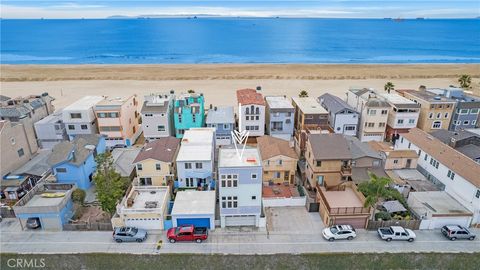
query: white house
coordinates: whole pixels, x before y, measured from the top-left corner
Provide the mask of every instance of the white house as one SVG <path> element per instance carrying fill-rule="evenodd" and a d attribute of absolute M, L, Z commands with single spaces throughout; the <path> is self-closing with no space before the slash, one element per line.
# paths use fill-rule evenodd
<path fill-rule="evenodd" d="M 250 136 L 263 136 L 265 133 L 265 102 L 262 95 L 253 89 L 242 89 L 237 91 L 237 100 L 239 105 L 238 112 L 239 125 L 238 127 L 240 132 L 249 131 Z"/>
<path fill-rule="evenodd" d="M 418 120 L 420 113 L 420 104 L 416 103 L 411 100 L 394 93 L 387 94 L 383 93 L 378 95 L 382 97 L 391 105 L 392 108 L 389 112 L 387 123 L 386 134 L 386 139 L 394 141 L 399 135 L 399 134 L 408 132 L 411 128 L 415 128 L 417 126 Z"/>
<path fill-rule="evenodd" d="M 355 109 L 349 105 L 344 101 L 338 97 L 327 93 L 318 98 L 320 105 L 325 108 L 328 112 L 328 119 L 330 127 L 337 133 L 352 136 L 356 136 L 357 134 L 359 118 L 359 113 L 355 111 Z"/>
<path fill-rule="evenodd" d="M 84 97 L 70 105 L 64 108 L 62 112 L 62 116 L 63 122 L 66 128 L 66 131 L 71 140 L 75 135 L 82 134 L 94 134 L 98 133 L 97 121 L 96 116 L 94 110 L 94 106 L 99 102 L 103 100 L 103 97 L 99 96 L 84 96 Z"/>
<path fill-rule="evenodd" d="M 193 225 L 197 227 L 206 227 L 211 230 L 215 230 L 215 219 L 216 197 L 216 191 L 203 191 L 188 190 L 184 191 L 177 191 L 173 207 L 171 214 L 173 226 L 175 227 L 183 225 Z"/>
<path fill-rule="evenodd" d="M 417 151 L 419 156 L 417 169 L 426 176 L 426 178 L 434 183 L 466 208 L 473 213 L 472 225 L 476 224 L 480 224 L 480 165 L 471 159 L 427 133 L 417 128 L 413 128 L 407 133 L 401 134 L 399 139 L 395 142 L 395 149 L 411 149 Z"/>
<path fill-rule="evenodd" d="M 219 201 L 221 224 L 222 228 L 230 226 L 260 226 L 260 221 L 262 201 L 262 163 L 259 152 L 256 148 L 246 148 L 241 156 L 242 150 L 238 151 L 233 148 L 221 148 L 219 151 L 218 172 L 219 178 L 218 188 L 219 192 Z"/>
<path fill-rule="evenodd" d="M 215 133 L 215 128 L 190 128 L 192 129 L 186 130 L 182 139 L 180 149 L 176 161 L 178 181 L 178 186 L 182 188 L 211 189 L 214 187 L 214 175 Z"/>
<path fill-rule="evenodd" d="M 174 100 L 175 96 L 171 93 L 169 94 L 154 94 L 144 97 L 144 102 L 141 110 L 142 120 L 142 129 L 146 140 L 153 140 L 162 137 L 174 136 L 173 112 Z"/>

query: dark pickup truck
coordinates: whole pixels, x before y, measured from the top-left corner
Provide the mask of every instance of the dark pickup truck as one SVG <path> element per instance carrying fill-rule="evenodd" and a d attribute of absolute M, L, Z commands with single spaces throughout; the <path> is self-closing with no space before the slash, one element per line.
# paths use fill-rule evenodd
<path fill-rule="evenodd" d="M 200 243 L 208 238 L 208 229 L 205 227 L 196 227 L 193 225 L 183 225 L 181 226 L 172 228 L 167 231 L 167 239 L 168 239 L 170 243 L 174 243 L 178 241 L 194 241 L 198 243 Z"/>

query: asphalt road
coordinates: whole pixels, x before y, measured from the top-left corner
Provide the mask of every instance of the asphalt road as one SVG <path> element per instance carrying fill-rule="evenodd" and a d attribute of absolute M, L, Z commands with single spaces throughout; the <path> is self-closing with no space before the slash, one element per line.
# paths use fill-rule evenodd
<path fill-rule="evenodd" d="M 404 241 L 388 243 L 379 239 L 376 232 L 372 231 L 358 230 L 358 237 L 351 241 L 346 240 L 333 242 L 329 242 L 322 238 L 320 231 L 303 232 L 279 232 L 267 234 L 266 232 L 225 232 L 221 231 L 211 232 L 208 240 L 203 243 L 168 243 L 164 233 L 158 234 L 150 234 L 146 242 L 142 243 L 115 243 L 112 239 L 112 232 L 55 232 L 10 230 L 3 227 L 0 231 L 0 251 L 15 253 L 90 253 L 94 252 L 115 253 L 153 254 L 158 253 L 177 253 L 264 254 L 288 253 L 293 254 L 308 253 L 353 252 L 357 253 L 390 252 L 480 252 L 480 238 L 473 241 L 464 240 L 450 241 L 444 238 L 438 230 L 416 231 L 417 239 L 412 243 Z M 159 240 L 163 241 L 161 248 L 157 250 L 157 244 Z M 480 235 L 480 229 L 474 229 L 475 234 Z"/>

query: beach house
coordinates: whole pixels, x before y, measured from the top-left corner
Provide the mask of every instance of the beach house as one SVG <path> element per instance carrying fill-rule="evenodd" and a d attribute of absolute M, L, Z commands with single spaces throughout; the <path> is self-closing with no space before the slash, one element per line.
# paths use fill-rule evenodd
<path fill-rule="evenodd" d="M 262 136 L 265 134 L 265 102 L 263 98 L 262 94 L 258 93 L 255 89 L 241 89 L 236 91 L 238 107 L 238 128 L 240 132 L 247 131 L 249 132 L 249 136 L 253 137 Z"/>
<path fill-rule="evenodd" d="M 143 105 L 141 109 L 142 121 L 142 128 L 144 137 L 148 141 L 156 139 L 163 137 L 174 136 L 173 112 L 174 100 L 175 97 L 172 90 L 170 94 L 152 94 L 144 97 L 144 101 Z"/>
<path fill-rule="evenodd" d="M 97 134 L 98 132 L 97 119 L 94 110 L 94 106 L 99 102 L 103 100 L 103 97 L 99 96 L 85 96 L 66 107 L 62 111 L 62 117 L 63 123 L 66 127 L 66 131 L 70 139 L 73 139 L 76 135 L 83 134 Z"/>
<path fill-rule="evenodd" d="M 294 131 L 294 118 L 295 110 L 293 106 L 289 100 L 286 96 L 265 96 L 266 106 L 266 133 L 273 137 L 279 138 L 287 141 L 291 141 Z"/>
<path fill-rule="evenodd" d="M 389 112 L 391 108 L 387 101 L 377 95 L 373 89 L 363 88 L 351 88 L 346 92 L 347 97 L 346 102 L 358 112 L 360 113 L 360 120 L 359 124 L 358 137 L 362 142 L 375 141 L 383 141 L 385 138 L 386 126 L 388 119 Z"/>
<path fill-rule="evenodd" d="M 141 132 L 141 127 L 139 123 L 140 115 L 138 111 L 138 99 L 136 95 L 123 98 L 119 97 L 113 98 L 106 97 L 93 107 L 97 117 L 99 133 L 106 136 L 106 143 L 107 147 L 112 147 L 119 144 L 122 145 L 130 146 L 134 144 Z"/>
<path fill-rule="evenodd" d="M 234 111 L 233 107 L 229 106 L 230 107 L 214 107 L 209 109 L 207 113 L 206 120 L 206 126 L 208 127 L 215 128 L 215 142 L 216 146 L 228 145 L 232 144 L 232 132 L 235 128 L 235 120 Z"/>
<path fill-rule="evenodd" d="M 27 137 L 24 131 L 23 124 L 17 123 L 13 123 L 7 120 L 0 120 L 0 138 L 1 156 L 0 154 L 1 161 L 0 172 L 2 178 L 20 167 L 28 162 L 32 157 L 33 153 L 30 149 L 30 145 Z"/>
<path fill-rule="evenodd" d="M 175 136 L 178 138 L 182 138 L 187 130 L 191 128 L 199 128 L 204 126 L 205 120 L 204 98 L 203 94 L 191 93 L 186 94 L 182 94 L 178 97 L 176 97 L 174 105 L 174 118 Z"/>
<path fill-rule="evenodd" d="M 58 143 L 69 139 L 66 130 L 65 126 L 62 119 L 62 110 L 53 113 L 39 121 L 34 124 L 35 131 L 37 135 L 39 147 L 43 149 L 50 149 Z"/>
<path fill-rule="evenodd" d="M 173 183 L 176 179 L 176 169 L 175 162 L 180 146 L 180 139 L 175 137 L 160 137 L 158 139 L 148 142 L 141 150 L 133 162 L 136 168 L 137 178 L 133 183 L 143 186 L 147 185 L 160 186 L 166 186 L 169 182 Z"/>
<path fill-rule="evenodd" d="M 257 144 L 262 161 L 263 173 L 263 181 L 265 185 L 281 184 L 286 185 L 291 185 L 295 184 L 295 173 L 297 168 L 298 156 L 289 143 L 289 142 L 282 139 L 266 135 L 257 138 Z"/>
<path fill-rule="evenodd" d="M 328 123 L 331 129 L 336 133 L 348 135 L 352 136 L 356 136 L 357 134 L 359 118 L 359 113 L 355 111 L 355 109 L 349 105 L 344 101 L 338 97 L 328 93 L 319 96 L 318 101 L 322 107 L 326 109 L 328 113 Z"/>
<path fill-rule="evenodd" d="M 259 226 L 262 204 L 262 162 L 257 148 L 246 148 L 241 156 L 238 155 L 236 149 L 232 148 L 220 148 L 219 153 L 218 166 L 219 184 L 218 182 L 221 226 L 223 228 L 231 226 Z"/>
<path fill-rule="evenodd" d="M 178 187 L 185 188 L 190 188 L 204 190 L 215 188 L 214 175 L 215 149 L 215 129 L 211 128 L 192 128 L 184 132 L 179 152 L 176 159 L 176 164 L 178 180 Z"/>
<path fill-rule="evenodd" d="M 383 98 L 388 102 L 391 107 L 388 115 L 385 139 L 389 141 L 395 141 L 399 136 L 399 134 L 406 133 L 412 128 L 416 127 L 418 120 L 420 112 L 420 104 L 414 102 L 395 93 L 383 93 L 378 95 Z"/>
<path fill-rule="evenodd" d="M 96 134 L 88 134 L 86 135 L 78 135 L 71 141 L 66 141 L 59 143 L 53 147 L 52 152 L 48 159 L 48 163 L 51 167 L 54 175 L 58 183 L 76 184 L 78 188 L 86 190 L 92 185 L 93 175 L 96 169 L 96 165 L 95 158 L 97 154 L 104 153 L 106 145 L 104 136 Z"/>

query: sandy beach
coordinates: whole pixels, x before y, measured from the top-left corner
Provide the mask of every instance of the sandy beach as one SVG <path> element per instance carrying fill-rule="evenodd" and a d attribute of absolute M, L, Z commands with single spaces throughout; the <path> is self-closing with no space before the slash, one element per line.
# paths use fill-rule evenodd
<path fill-rule="evenodd" d="M 1 70 L 1 95 L 15 96 L 48 92 L 56 98 L 55 104 L 59 109 L 86 95 L 105 95 L 113 97 L 136 94 L 141 98 L 149 93 L 174 91 L 180 93 L 192 89 L 206 96 L 206 104 L 223 105 L 236 105 L 235 90 L 243 88 L 254 88 L 261 85 L 263 95 L 278 95 L 297 96 L 300 90 L 307 90 L 311 96 L 318 96 L 327 92 L 345 98 L 345 92 L 351 87 L 370 87 L 382 90 L 386 81 L 392 81 L 397 89 L 417 89 L 421 84 L 430 87 L 447 87 L 452 84 L 456 85 L 459 74 L 470 74 L 473 78 L 474 91 L 478 93 L 480 82 L 480 65 L 155 65 L 151 66 L 145 65 L 138 66 L 126 65 L 90 65 L 68 66 L 2 65 Z"/>

